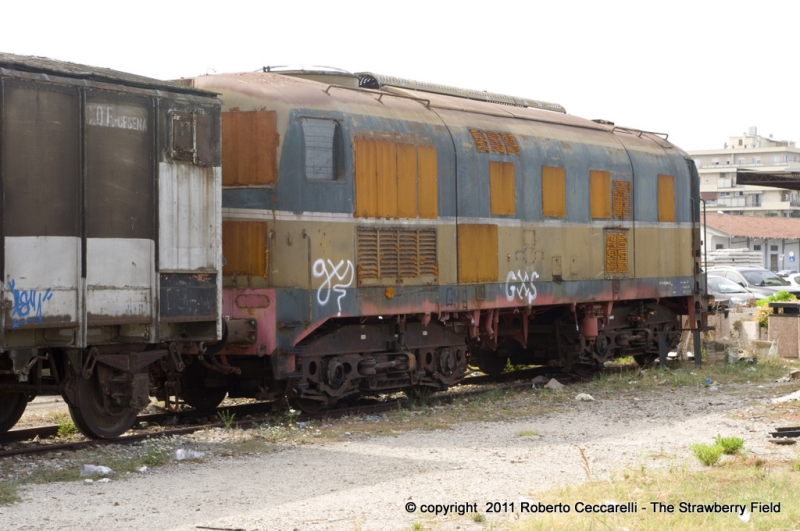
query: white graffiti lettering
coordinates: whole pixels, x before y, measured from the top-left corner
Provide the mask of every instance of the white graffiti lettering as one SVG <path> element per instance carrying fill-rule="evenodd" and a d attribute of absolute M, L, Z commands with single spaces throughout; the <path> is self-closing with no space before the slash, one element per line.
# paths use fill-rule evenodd
<path fill-rule="evenodd" d="M 315 278 L 325 277 L 325 279 L 317 291 L 317 301 L 322 307 L 328 304 L 332 290 L 339 294 L 337 300 L 339 314 L 341 312 L 341 302 L 347 293 L 345 289 L 353 283 L 355 270 L 353 263 L 349 260 L 346 261 L 342 260 L 336 265 L 330 260 L 326 261 L 322 259 L 318 259 L 313 265 L 312 271 Z"/>
<path fill-rule="evenodd" d="M 517 298 L 530 304 L 536 299 L 537 295 L 536 287 L 533 283 L 534 279 L 539 278 L 538 273 L 534 271 L 530 274 L 526 273 L 523 275 L 519 270 L 516 272 L 510 271 L 507 276 L 505 287 L 506 298 L 510 302 Z"/>
<path fill-rule="evenodd" d="M 147 132 L 147 113 L 146 109 L 138 107 L 122 105 L 110 105 L 86 104 L 86 121 L 87 125 L 131 130 L 142 132 Z"/>

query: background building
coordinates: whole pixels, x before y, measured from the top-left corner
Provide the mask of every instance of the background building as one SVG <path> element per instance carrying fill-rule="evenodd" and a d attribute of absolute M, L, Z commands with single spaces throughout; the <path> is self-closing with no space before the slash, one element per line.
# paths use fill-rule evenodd
<path fill-rule="evenodd" d="M 736 181 L 736 169 L 757 170 L 761 172 L 783 172 L 800 171 L 800 150 L 795 146 L 795 141 L 780 141 L 758 135 L 756 127 L 750 127 L 748 132 L 738 136 L 731 137 L 723 149 L 711 150 L 689 151 L 690 156 L 694 159 L 700 175 L 701 196 L 706 202 L 706 209 L 736 214 L 755 215 L 800 216 L 800 202 L 797 191 L 780 189 L 764 186 L 739 185 Z"/>
<path fill-rule="evenodd" d="M 719 249 L 747 249 L 760 253 L 762 266 L 773 271 L 786 270 L 800 270 L 800 219 L 788 219 L 780 217 L 749 217 L 706 212 L 706 226 L 701 231 L 704 247 L 707 239 L 708 252 Z"/>

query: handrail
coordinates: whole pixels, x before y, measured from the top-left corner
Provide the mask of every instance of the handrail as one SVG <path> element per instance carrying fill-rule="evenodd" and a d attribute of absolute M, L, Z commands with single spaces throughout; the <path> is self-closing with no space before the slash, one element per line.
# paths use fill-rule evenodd
<path fill-rule="evenodd" d="M 329 94 L 329 89 L 334 88 L 344 90 L 349 90 L 358 92 L 362 92 L 370 94 L 379 95 L 378 100 L 380 103 L 382 96 L 391 96 L 425 103 L 426 108 L 430 108 L 430 99 L 418 98 L 411 96 L 389 92 L 380 91 L 358 87 L 349 87 L 335 84 L 331 84 L 323 91 L 327 94 Z"/>

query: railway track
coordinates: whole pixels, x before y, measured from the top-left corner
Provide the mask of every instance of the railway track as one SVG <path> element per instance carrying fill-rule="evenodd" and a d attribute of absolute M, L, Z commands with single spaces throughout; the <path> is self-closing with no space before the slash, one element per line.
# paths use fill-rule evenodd
<path fill-rule="evenodd" d="M 263 422 L 275 411 L 272 403 L 260 402 L 219 407 L 216 415 L 203 414 L 195 410 L 187 410 L 176 413 L 164 412 L 137 416 L 137 424 L 162 425 L 168 423 L 173 425 L 183 422 L 196 422 L 192 425 L 131 434 L 112 439 L 71 441 L 63 443 L 55 442 L 0 451 L 0 458 L 14 456 L 40 454 L 57 451 L 75 450 L 110 444 L 131 444 L 151 438 L 190 434 L 200 430 L 225 426 L 225 422 L 210 422 L 201 420 L 213 418 L 223 411 L 227 415 L 232 414 L 241 419 L 233 422 L 234 426 L 246 429 Z M 432 395 L 425 400 L 430 403 L 449 403 L 454 400 L 498 390 L 510 390 L 530 388 L 531 378 L 541 375 L 557 376 L 560 381 L 575 381 L 575 376 L 553 373 L 553 369 L 546 367 L 538 367 L 494 376 L 478 376 L 466 378 L 460 385 L 477 385 L 481 388 Z M 383 413 L 414 403 L 409 398 L 392 398 L 382 401 L 327 410 L 317 413 L 302 413 L 293 417 L 298 422 L 342 418 L 355 415 L 366 415 Z M 7 444 L 56 437 L 59 426 L 49 425 L 37 427 L 12 430 L 0 436 L 0 449 Z M 245 419 L 245 415 L 254 417 Z M 487 386 L 491 384 L 498 384 L 492 387 Z"/>

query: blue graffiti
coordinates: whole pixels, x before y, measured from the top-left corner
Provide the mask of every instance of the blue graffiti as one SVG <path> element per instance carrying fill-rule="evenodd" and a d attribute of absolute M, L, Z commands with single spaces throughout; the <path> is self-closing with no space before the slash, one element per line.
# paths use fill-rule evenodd
<path fill-rule="evenodd" d="M 50 288 L 43 292 L 35 290 L 20 290 L 15 288 L 15 282 L 13 279 L 9 281 L 8 286 L 14 296 L 14 301 L 11 312 L 11 316 L 14 322 L 12 328 L 19 328 L 19 325 L 34 322 L 43 323 L 42 308 L 43 303 L 53 298 L 53 294 Z"/>

